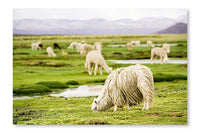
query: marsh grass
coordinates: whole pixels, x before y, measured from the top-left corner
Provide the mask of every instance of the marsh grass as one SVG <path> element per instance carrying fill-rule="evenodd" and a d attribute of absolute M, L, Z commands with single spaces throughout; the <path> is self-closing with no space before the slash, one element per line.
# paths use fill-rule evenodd
<path fill-rule="evenodd" d="M 104 69 L 101 76 L 98 71 L 96 76 L 92 75 L 88 75 L 87 69 L 84 68 L 85 56 L 81 56 L 75 49 L 71 50 L 67 49 L 71 42 L 75 41 L 79 42 L 83 40 L 90 44 L 94 44 L 94 42 L 103 42 L 103 47 L 102 54 L 106 60 L 121 59 L 119 60 L 136 59 L 150 59 L 150 55 L 151 47 L 134 47 L 129 52 L 126 47 L 113 48 L 106 45 L 121 44 L 125 44 L 132 40 L 140 40 L 144 45 L 147 40 L 151 40 L 155 43 L 161 44 L 166 43 L 175 43 L 179 45 L 171 47 L 168 56 L 171 59 L 187 59 L 187 34 L 167 35 L 151 35 L 68 35 L 47 35 L 35 36 L 29 35 L 25 36 L 21 35 L 13 35 L 13 95 L 36 95 L 47 94 L 55 90 L 64 89 L 68 86 L 88 85 L 97 84 L 104 84 L 108 74 Z M 113 108 L 110 109 L 104 112 L 94 113 L 91 110 L 91 106 L 94 97 L 69 98 L 45 96 L 30 99 L 20 100 L 13 100 L 13 124 L 41 124 L 45 125 L 60 124 L 69 124 L 104 125 L 115 124 L 119 125 L 124 124 L 139 124 L 145 125 L 147 124 L 170 125 L 174 124 L 183 125 L 187 124 L 187 64 L 145 64 L 153 71 L 154 80 L 155 96 L 153 105 L 150 110 L 141 111 L 143 105 L 137 105 L 128 110 L 126 106 L 122 109 L 121 107 L 117 112 L 113 112 Z M 62 49 L 60 50 L 55 48 L 54 52 L 57 54 L 55 58 L 49 58 L 46 52 L 46 48 L 50 46 L 53 47 L 53 42 L 57 42 Z M 31 46 L 32 41 L 41 41 L 45 49 L 32 51 Z M 107 64 L 115 70 L 117 68 L 131 66 L 128 64 L 117 64 L 106 61 Z M 67 56 L 62 56 L 62 50 L 63 49 L 69 53 Z M 94 75 L 94 70 L 92 72 Z"/>
<path fill-rule="evenodd" d="M 124 108 L 119 108 L 117 112 L 113 112 L 113 107 L 106 111 L 101 111 L 97 113 L 93 113 L 91 109 L 91 105 L 94 97 L 70 98 L 46 96 L 42 97 L 24 100 L 14 100 L 13 105 L 13 124 L 45 124 L 49 125 L 54 124 L 76 124 L 80 125 L 84 124 L 89 125 L 111 125 L 115 124 L 119 125 L 124 124 L 135 124 L 144 125 L 148 124 L 152 125 L 183 125 L 187 124 L 187 89 L 182 89 L 187 87 L 187 81 L 177 81 L 175 82 L 163 82 L 155 83 L 155 94 L 154 102 L 150 110 L 142 110 L 143 104 L 131 107 L 129 111 L 125 105 Z"/>
<path fill-rule="evenodd" d="M 68 86 L 60 82 L 56 81 L 39 81 L 41 82 L 37 82 L 36 85 L 39 85 L 37 84 L 42 85 L 43 85 L 48 87 L 52 89 L 61 89 L 70 88 Z"/>
<path fill-rule="evenodd" d="M 41 95 L 45 94 L 49 92 L 52 92 L 52 90 L 48 87 L 44 85 L 39 85 L 33 84 L 35 85 L 27 85 L 22 87 L 16 88 L 13 89 L 13 94 L 16 95 Z"/>

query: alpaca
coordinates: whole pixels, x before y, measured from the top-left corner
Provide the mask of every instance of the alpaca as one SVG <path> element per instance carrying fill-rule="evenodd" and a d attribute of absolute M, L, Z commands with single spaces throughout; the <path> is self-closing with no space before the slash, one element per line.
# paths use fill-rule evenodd
<path fill-rule="evenodd" d="M 82 43 L 72 42 L 68 48 L 69 49 L 73 49 L 75 47 L 77 50 L 78 53 L 80 51 L 80 47 Z"/>
<path fill-rule="evenodd" d="M 153 48 L 151 51 L 151 60 L 150 58 L 151 62 L 151 65 L 153 63 L 152 60 L 153 60 L 153 58 L 156 63 L 156 58 L 159 56 L 161 60 L 161 64 L 163 64 L 163 59 L 167 65 L 168 60 L 167 51 L 167 50 L 163 48 L 161 48 L 155 47 L 157 48 Z"/>
<path fill-rule="evenodd" d="M 78 43 L 76 42 L 72 42 L 68 48 L 69 49 L 74 49 L 72 48 L 77 47 Z"/>
<path fill-rule="evenodd" d="M 135 41 L 135 46 L 140 46 L 140 41 Z"/>
<path fill-rule="evenodd" d="M 132 47 L 132 43 L 129 43 L 128 41 L 127 46 L 128 50 L 132 50 L 131 45 Z"/>
<path fill-rule="evenodd" d="M 94 49 L 95 49 L 101 52 L 102 50 L 102 43 L 100 42 L 95 42 L 93 48 Z"/>
<path fill-rule="evenodd" d="M 131 41 L 131 44 L 134 45 L 135 45 L 136 41 Z"/>
<path fill-rule="evenodd" d="M 65 52 L 63 49 L 62 54 L 63 55 L 68 55 L 68 52 Z"/>
<path fill-rule="evenodd" d="M 92 75 L 91 71 L 94 64 L 95 65 L 95 69 L 94 74 L 95 76 L 96 74 L 99 66 L 100 75 L 102 75 L 102 67 L 108 72 L 106 73 L 111 73 L 112 69 L 112 68 L 107 65 L 101 53 L 97 50 L 92 50 L 94 51 L 89 52 L 86 57 L 85 68 L 89 70 L 88 71 L 89 75 Z"/>
<path fill-rule="evenodd" d="M 93 46 L 89 44 L 82 44 L 81 43 L 80 48 L 79 50 L 81 55 L 85 55 L 91 51 L 93 50 Z"/>
<path fill-rule="evenodd" d="M 54 56 L 52 57 L 56 57 L 56 54 L 52 51 L 54 50 L 50 47 L 48 47 L 47 50 L 48 56 L 50 57 Z"/>
<path fill-rule="evenodd" d="M 54 49 L 58 49 L 57 48 L 61 49 L 61 47 L 56 43 L 52 44 L 54 45 Z"/>
<path fill-rule="evenodd" d="M 154 47 L 155 45 L 151 42 L 153 41 L 147 41 L 147 46 Z"/>
<path fill-rule="evenodd" d="M 108 76 L 102 89 L 102 91 L 99 95 L 98 98 L 94 98 L 91 109 L 93 112 L 104 111 L 114 106 L 114 111 L 117 111 L 117 108 L 120 107 L 122 108 L 126 104 L 129 110 L 132 105 L 136 105 L 141 103 L 144 101 L 143 111 L 144 109 L 148 110 L 151 106 L 153 102 L 154 94 L 154 86 L 153 75 L 151 71 L 148 67 L 142 65 L 136 64 L 135 66 L 131 65 L 133 66 L 119 68 L 111 72 L 109 76 Z"/>
<path fill-rule="evenodd" d="M 40 49 L 38 50 L 42 49 L 42 45 L 41 42 L 35 42 L 37 43 L 33 43 L 31 44 L 32 50 L 35 50 Z"/>

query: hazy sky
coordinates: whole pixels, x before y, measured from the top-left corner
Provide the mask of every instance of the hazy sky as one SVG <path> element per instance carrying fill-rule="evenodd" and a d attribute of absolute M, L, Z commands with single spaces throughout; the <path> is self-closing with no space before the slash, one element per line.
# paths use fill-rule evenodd
<path fill-rule="evenodd" d="M 13 19 L 50 19 L 54 18 L 59 19 L 61 18 L 66 19 L 82 19 L 82 20 L 86 19 L 99 18 L 103 18 L 109 20 L 113 20 L 126 18 L 135 19 L 140 19 L 146 17 L 161 17 L 176 18 L 187 14 L 187 10 L 185 9 L 180 9 L 182 8 L 177 9 L 171 8 L 173 9 L 152 8 L 146 9 L 148 8 L 140 8 L 136 9 L 128 8 L 16 8 L 14 9 L 13 10 Z"/>

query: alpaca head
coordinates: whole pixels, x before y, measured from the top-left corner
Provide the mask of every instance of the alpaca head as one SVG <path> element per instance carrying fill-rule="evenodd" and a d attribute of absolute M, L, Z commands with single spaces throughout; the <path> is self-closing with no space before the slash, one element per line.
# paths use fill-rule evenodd
<path fill-rule="evenodd" d="M 108 71 L 109 75 L 112 71 L 112 67 L 110 67 Z"/>
<path fill-rule="evenodd" d="M 170 46 L 167 44 L 163 44 L 163 48 L 167 51 L 168 54 L 170 51 Z"/>
<path fill-rule="evenodd" d="M 97 107 L 97 99 L 95 97 L 94 100 L 92 104 L 91 110 L 93 110 L 93 112 L 98 112 Z"/>
<path fill-rule="evenodd" d="M 56 57 L 56 55 L 57 54 L 53 53 L 53 57 Z"/>

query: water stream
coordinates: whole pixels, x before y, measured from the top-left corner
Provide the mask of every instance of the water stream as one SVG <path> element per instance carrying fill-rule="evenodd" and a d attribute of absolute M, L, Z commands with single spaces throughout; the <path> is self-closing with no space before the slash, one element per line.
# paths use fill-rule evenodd
<path fill-rule="evenodd" d="M 149 60 L 106 60 L 109 61 L 113 63 L 124 64 L 151 64 L 151 61 Z M 171 64 L 187 64 L 187 60 L 170 60 L 169 58 L 168 63 Z M 157 58 L 156 63 L 161 63 L 161 61 L 162 60 L 158 59 Z M 153 62 L 154 64 L 154 61 Z"/>
<path fill-rule="evenodd" d="M 58 93 L 52 92 L 54 93 L 49 94 L 50 96 L 61 97 L 61 96 L 64 97 L 81 97 L 94 96 L 98 96 L 101 91 L 101 90 L 103 86 L 104 85 L 82 85 L 84 86 L 80 86 L 77 88 L 73 88 L 67 89 Z M 15 96 L 14 95 L 13 100 L 18 100 L 29 99 L 38 97 L 42 97 L 40 96 Z"/>

